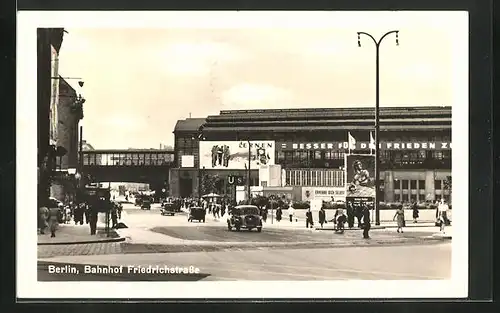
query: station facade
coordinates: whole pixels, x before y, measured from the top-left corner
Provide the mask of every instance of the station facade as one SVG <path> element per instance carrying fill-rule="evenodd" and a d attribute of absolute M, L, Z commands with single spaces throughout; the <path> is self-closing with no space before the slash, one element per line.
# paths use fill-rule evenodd
<path fill-rule="evenodd" d="M 345 197 L 345 178 L 344 163 L 346 154 L 373 154 L 371 142 L 374 126 L 374 108 L 336 108 L 330 109 L 237 110 L 223 111 L 218 115 L 201 118 L 178 120 L 175 129 L 174 163 L 169 176 L 171 196 L 181 197 L 198 196 L 208 191 L 229 195 L 235 194 L 235 178 L 243 178 L 240 189 L 245 187 L 249 171 L 251 184 L 255 190 L 281 192 L 296 200 L 328 199 Z M 388 202 L 431 201 L 443 198 L 450 201 L 450 191 L 444 186 L 451 175 L 451 107 L 394 107 L 380 109 L 380 144 L 381 178 L 379 194 L 380 200 Z M 349 133 L 356 140 L 355 144 L 348 142 Z M 249 153 L 252 161 L 248 165 Z"/>

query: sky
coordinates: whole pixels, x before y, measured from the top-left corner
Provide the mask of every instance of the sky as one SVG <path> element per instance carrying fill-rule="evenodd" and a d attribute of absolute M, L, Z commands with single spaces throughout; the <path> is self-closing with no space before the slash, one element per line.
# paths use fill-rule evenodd
<path fill-rule="evenodd" d="M 77 88 L 77 79 L 68 80 L 86 99 L 84 106 L 84 138 L 97 149 L 159 148 L 160 143 L 173 146 L 173 130 L 177 120 L 192 117 L 205 117 L 229 109 L 371 107 L 375 104 L 375 45 L 369 37 L 362 36 L 359 48 L 357 31 L 365 31 L 378 38 L 388 30 L 399 30 L 399 46 L 393 34 L 386 37 L 380 47 L 380 106 L 451 106 L 453 102 L 453 83 L 454 68 L 458 61 L 455 51 L 457 36 L 454 28 L 461 20 L 455 15 L 403 12 L 367 12 L 348 16 L 345 21 L 311 27 L 291 27 L 278 23 L 263 23 L 256 27 L 229 25 L 223 27 L 197 26 L 188 27 L 122 28 L 95 27 L 89 22 L 88 27 L 67 27 L 59 58 L 60 76 L 81 79 L 85 82 L 83 88 Z"/>

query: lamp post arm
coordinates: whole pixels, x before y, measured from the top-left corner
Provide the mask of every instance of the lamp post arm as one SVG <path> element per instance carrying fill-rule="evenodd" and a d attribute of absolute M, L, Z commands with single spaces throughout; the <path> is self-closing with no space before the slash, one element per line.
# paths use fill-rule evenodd
<path fill-rule="evenodd" d="M 400 31 L 396 30 L 392 30 L 394 31 L 390 31 L 384 34 L 379 40 L 376 44 L 379 46 L 383 40 L 385 38 L 389 35 L 393 33 L 397 33 L 396 34 Z M 373 37 L 372 38 L 373 40 Z"/>
<path fill-rule="evenodd" d="M 377 41 L 371 34 L 364 32 L 357 32 L 358 36 L 363 35 L 365 35 L 372 39 L 372 40 L 377 47 L 380 41 L 378 43 Z"/>

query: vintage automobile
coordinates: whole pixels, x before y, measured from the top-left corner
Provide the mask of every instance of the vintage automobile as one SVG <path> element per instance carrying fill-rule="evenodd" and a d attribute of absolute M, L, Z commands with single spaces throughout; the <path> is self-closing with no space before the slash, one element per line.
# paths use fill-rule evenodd
<path fill-rule="evenodd" d="M 262 219 L 259 213 L 258 207 L 253 205 L 239 205 L 232 209 L 230 215 L 227 220 L 227 227 L 230 232 L 234 227 L 238 231 L 243 228 L 250 231 L 255 228 L 256 228 L 259 233 L 262 229 Z"/>
<path fill-rule="evenodd" d="M 163 208 L 166 206 L 172 207 L 168 209 L 172 210 L 174 212 L 181 212 L 181 205 L 180 201 L 176 200 L 173 200 L 167 199 L 162 201 L 161 206 Z"/>
<path fill-rule="evenodd" d="M 161 207 L 161 208 L 160 212 L 162 216 L 167 215 L 174 216 L 176 212 L 177 212 L 175 208 L 175 204 L 171 202 L 164 202 Z"/>
<path fill-rule="evenodd" d="M 193 207 L 191 207 L 189 212 L 188 221 L 191 222 L 194 220 L 205 223 L 206 210 L 204 208 L 195 206 Z"/>
<path fill-rule="evenodd" d="M 143 199 L 142 196 L 138 195 L 135 197 L 135 201 L 134 205 L 137 206 L 141 206 L 142 204 Z"/>
<path fill-rule="evenodd" d="M 147 198 L 146 198 L 142 200 L 141 205 L 141 211 L 142 209 L 145 210 L 151 210 L 151 199 Z"/>

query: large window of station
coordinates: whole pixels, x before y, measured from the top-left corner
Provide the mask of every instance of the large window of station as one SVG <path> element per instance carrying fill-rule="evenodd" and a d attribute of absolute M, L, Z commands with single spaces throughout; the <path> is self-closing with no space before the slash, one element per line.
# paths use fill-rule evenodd
<path fill-rule="evenodd" d="M 451 150 L 405 150 L 401 151 L 385 150 L 380 150 L 380 160 L 382 168 L 390 168 L 394 169 L 403 168 L 431 168 L 451 168 Z M 329 150 L 307 150 L 305 151 L 298 150 L 294 151 L 276 151 L 276 163 L 281 165 L 285 168 L 338 168 L 344 166 L 344 158 L 347 151 Z M 357 154 L 370 154 L 370 150 L 366 151 L 356 151 Z"/>
<path fill-rule="evenodd" d="M 404 151 L 381 151 L 381 163 L 382 167 L 397 169 L 400 168 L 430 168 L 428 169 L 437 168 L 451 168 L 451 150 L 437 150 L 433 151 L 425 150 L 406 150 Z"/>
<path fill-rule="evenodd" d="M 345 154 L 343 151 L 334 151 L 310 150 L 302 151 L 296 150 L 298 151 L 277 151 L 276 158 L 276 162 L 286 168 L 338 168 L 343 166 Z"/>
<path fill-rule="evenodd" d="M 323 169 L 314 169 L 302 168 L 300 169 L 286 169 L 286 186 L 303 186 L 326 187 L 340 187 L 344 186 L 345 177 L 343 170 Z"/>
<path fill-rule="evenodd" d="M 172 163 L 174 157 L 172 153 L 154 152 L 156 153 L 146 152 L 131 152 L 129 153 L 85 153 L 83 161 L 84 165 L 118 166 L 148 166 L 150 165 L 155 166 L 168 165 Z"/>

